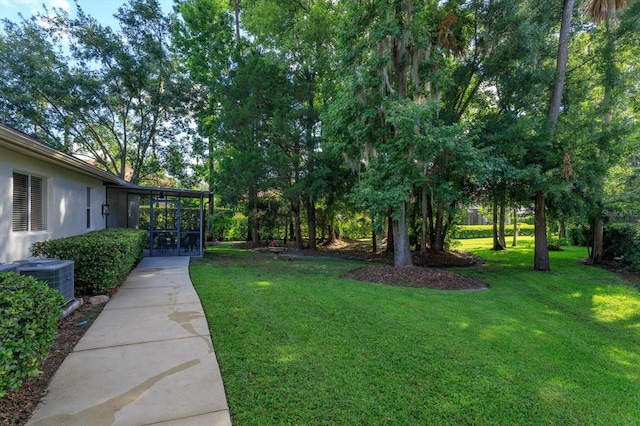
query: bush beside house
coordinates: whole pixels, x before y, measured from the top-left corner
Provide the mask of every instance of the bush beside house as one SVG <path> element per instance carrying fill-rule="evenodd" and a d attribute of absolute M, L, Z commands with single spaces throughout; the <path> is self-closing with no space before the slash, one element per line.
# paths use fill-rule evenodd
<path fill-rule="evenodd" d="M 57 331 L 57 322 L 61 316 L 64 299 L 58 290 L 50 288 L 47 284 L 29 276 L 22 276 L 15 273 L 0 273 L 0 398 L 9 391 L 20 387 L 24 379 L 39 375 L 38 367 L 41 361 L 45 359 L 54 341 Z"/>
<path fill-rule="evenodd" d="M 74 274 L 75 278 L 75 290 L 76 296 L 90 296 L 107 293 L 121 284 L 131 270 L 141 259 L 148 237 L 147 231 L 121 228 L 111 228 L 79 235 L 35 243 L 31 251 L 34 256 L 71 260 L 75 262 Z"/>

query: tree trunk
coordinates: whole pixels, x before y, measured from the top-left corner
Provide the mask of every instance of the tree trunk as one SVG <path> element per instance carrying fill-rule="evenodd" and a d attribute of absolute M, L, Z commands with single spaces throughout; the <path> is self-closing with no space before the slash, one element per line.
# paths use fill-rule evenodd
<path fill-rule="evenodd" d="M 284 228 L 285 230 L 284 238 L 283 241 L 285 245 L 287 244 L 289 233 L 288 228 L 289 230 L 289 219 L 287 219 L 287 223 L 286 223 Z"/>
<path fill-rule="evenodd" d="M 516 247 L 517 245 L 518 232 L 519 232 L 518 228 L 517 215 L 517 208 L 514 208 L 513 213 L 513 236 L 512 247 Z"/>
<path fill-rule="evenodd" d="M 433 197 L 427 197 L 427 213 L 429 241 L 429 247 L 433 249 L 435 238 L 434 218 L 433 211 Z"/>
<path fill-rule="evenodd" d="M 321 215 L 321 221 L 320 226 L 321 234 L 320 241 L 323 242 L 325 241 L 326 220 L 326 212 L 323 212 Z"/>
<path fill-rule="evenodd" d="M 492 227 L 493 245 L 492 250 L 498 251 L 504 249 L 499 245 L 498 232 L 498 205 L 497 198 L 498 197 L 494 196 L 492 208 Z"/>
<path fill-rule="evenodd" d="M 260 241 L 260 236 L 258 230 L 259 226 L 258 221 L 258 198 L 257 189 L 252 188 L 252 196 L 251 194 L 252 202 L 252 213 L 250 230 L 252 237 L 252 242 L 257 245 Z"/>
<path fill-rule="evenodd" d="M 205 218 L 206 230 L 206 235 L 211 237 L 211 238 L 215 239 L 213 226 L 214 203 L 214 196 L 211 188 L 208 195 L 207 208 L 207 213 Z"/>
<path fill-rule="evenodd" d="M 299 199 L 296 203 L 296 209 L 294 210 L 295 232 L 296 247 L 299 251 L 303 249 L 303 242 L 301 232 L 301 225 L 300 206 Z"/>
<path fill-rule="evenodd" d="M 552 133 L 555 129 L 559 116 L 568 59 L 568 46 L 570 34 L 574 0 L 564 0 L 563 7 L 563 13 L 558 46 L 555 81 L 548 112 L 547 124 Z M 546 271 L 550 270 L 546 231 L 545 197 L 541 190 L 537 190 L 535 200 L 535 241 L 534 270 Z"/>
<path fill-rule="evenodd" d="M 290 239 L 293 239 L 295 236 L 294 220 L 291 220 L 291 218 L 289 218 L 289 233 Z"/>
<path fill-rule="evenodd" d="M 308 100 L 308 108 L 306 114 L 305 135 L 307 163 L 307 175 L 314 175 L 315 163 L 314 153 L 316 149 L 316 142 L 313 136 L 313 128 L 316 122 L 312 113 L 314 109 L 314 92 L 312 92 Z M 307 205 L 307 221 L 309 242 L 307 247 L 312 250 L 316 250 L 316 216 L 314 196 L 311 194 L 306 195 Z M 313 86 L 316 74 L 312 70 L 308 70 L 304 74 L 306 80 L 310 87 Z"/>
<path fill-rule="evenodd" d="M 563 93 L 568 57 L 568 45 L 569 41 L 574 0 L 564 0 L 562 20 L 558 46 L 556 70 L 555 81 L 548 113 L 548 119 L 549 125 L 553 130 L 558 120 Z"/>
<path fill-rule="evenodd" d="M 502 250 L 506 250 L 505 233 L 505 220 L 506 222 L 505 213 L 505 202 L 506 201 L 502 200 L 499 207 L 499 220 L 498 239 Z"/>
<path fill-rule="evenodd" d="M 394 239 L 394 267 L 413 266 L 406 217 L 406 201 L 401 204 L 398 220 L 393 219 L 392 224 Z"/>
<path fill-rule="evenodd" d="M 394 253 L 395 246 L 394 241 L 394 234 L 392 222 L 393 222 L 392 218 L 389 216 L 387 220 L 387 235 L 386 254 Z"/>
<path fill-rule="evenodd" d="M 506 249 L 506 246 L 504 233 L 505 211 L 504 202 L 499 202 L 499 197 L 495 195 L 493 203 L 493 246 L 492 250 L 501 251 Z"/>
<path fill-rule="evenodd" d="M 213 192 L 214 184 L 213 180 L 214 172 L 214 161 L 212 155 L 209 155 L 208 162 L 209 169 L 208 184 L 209 190 L 208 201 L 207 222 L 207 231 L 209 231 L 210 235 L 213 235 L 213 223 L 212 223 L 214 211 L 214 190 Z"/>
<path fill-rule="evenodd" d="M 444 243 L 446 242 L 446 235 L 447 235 L 450 228 L 450 226 L 455 220 L 455 214 L 457 206 L 457 202 L 453 201 L 449 206 L 449 210 L 447 216 L 447 220 L 443 228 L 443 233 L 442 237 L 443 243 L 443 247 L 445 247 Z"/>
<path fill-rule="evenodd" d="M 239 47 L 240 41 L 240 28 L 239 21 L 240 9 L 239 0 L 234 0 L 234 9 L 235 25 L 236 43 L 237 47 Z"/>
<path fill-rule="evenodd" d="M 502 247 L 500 247 L 500 243 L 498 240 L 498 198 L 494 196 L 493 198 L 492 215 L 493 233 L 492 231 L 493 237 L 493 246 L 490 250 L 502 250 Z"/>
<path fill-rule="evenodd" d="M 337 236 L 336 229 L 333 224 L 333 222 L 332 220 L 328 227 L 328 244 L 330 245 L 336 242 L 337 240 Z"/>
<path fill-rule="evenodd" d="M 566 238 L 567 234 L 566 233 L 566 224 L 564 220 L 559 220 L 559 226 L 558 237 L 561 238 Z"/>
<path fill-rule="evenodd" d="M 427 190 L 427 186 L 423 185 L 421 192 L 422 221 L 421 234 L 421 239 L 420 252 L 426 252 L 427 246 L 429 242 L 428 223 L 428 207 Z"/>
<path fill-rule="evenodd" d="M 595 221 L 593 240 L 593 246 L 591 255 L 591 259 L 592 263 L 597 264 L 601 264 L 603 260 L 603 245 L 604 223 L 603 218 L 599 216 Z"/>
<path fill-rule="evenodd" d="M 374 230 L 372 230 L 372 253 L 374 253 L 374 255 L 377 251 L 377 238 L 376 234 Z"/>
<path fill-rule="evenodd" d="M 308 245 L 309 249 L 314 250 L 317 248 L 316 243 L 316 218 L 315 203 L 310 195 L 307 201 L 307 216 L 308 232 L 309 240 Z"/>
<path fill-rule="evenodd" d="M 408 230 L 410 244 L 410 248 L 412 251 L 415 244 L 415 250 L 419 252 L 421 244 L 419 234 L 418 226 L 417 224 L 420 216 L 419 211 L 419 206 L 411 202 L 406 202 L 406 215 L 411 217 L 408 217 L 408 222 L 407 226 Z"/>
<path fill-rule="evenodd" d="M 535 246 L 534 269 L 540 271 L 549 271 L 550 269 L 548 248 L 547 243 L 546 224 L 545 197 L 540 189 L 536 194 L 535 201 L 535 227 L 534 231 L 535 235 Z"/>
<path fill-rule="evenodd" d="M 608 0 L 605 19 L 607 43 L 603 60 L 605 61 L 604 96 L 602 102 L 606 109 L 603 119 L 602 139 L 610 140 L 611 136 L 610 134 L 613 115 L 614 90 L 618 75 L 618 70 L 616 66 L 616 56 L 614 31 L 616 26 L 615 21 L 615 16 L 617 9 L 615 0 Z M 599 211 L 594 223 L 592 252 L 590 258 L 593 264 L 601 264 L 603 260 L 604 236 L 604 223 L 602 217 L 602 210 L 599 206 Z M 607 168 L 607 156 L 601 155 L 600 159 L 605 169 Z"/>
<path fill-rule="evenodd" d="M 594 224 L 592 236 L 592 250 L 590 256 L 590 261 L 594 264 L 601 264 L 602 262 L 604 243 L 603 239 L 604 237 L 604 223 L 601 214 L 597 214 Z"/>
<path fill-rule="evenodd" d="M 434 236 L 432 240 L 431 248 L 438 252 L 444 252 L 444 240 L 445 236 L 444 221 L 444 201 L 438 201 L 437 206 L 436 216 L 436 220 L 434 232 Z"/>

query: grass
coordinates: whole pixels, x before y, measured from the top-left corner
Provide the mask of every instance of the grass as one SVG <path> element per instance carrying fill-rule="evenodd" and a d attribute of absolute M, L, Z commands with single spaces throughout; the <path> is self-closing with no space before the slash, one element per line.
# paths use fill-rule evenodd
<path fill-rule="evenodd" d="M 640 424 L 640 292 L 607 271 L 577 263 L 576 259 L 585 255 L 582 248 L 551 253 L 552 272 L 532 272 L 532 249 L 527 242 L 505 252 L 490 252 L 490 241 L 465 241 L 463 247 L 487 259 L 487 266 L 456 271 L 483 278 L 491 287 L 487 292 L 451 292 L 386 286 L 343 280 L 339 276 L 363 263 L 333 259 L 310 258 L 275 261 L 269 256 L 218 246 L 201 260 L 192 260 L 191 275 L 204 307 L 220 365 L 234 425 L 273 424 L 504 424 Z"/>

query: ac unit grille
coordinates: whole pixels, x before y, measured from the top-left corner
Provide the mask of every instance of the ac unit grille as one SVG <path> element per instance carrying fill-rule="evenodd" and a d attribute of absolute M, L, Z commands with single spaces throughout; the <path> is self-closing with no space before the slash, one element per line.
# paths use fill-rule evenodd
<path fill-rule="evenodd" d="M 70 260 L 50 259 L 28 259 L 19 262 L 19 273 L 22 275 L 28 275 L 45 282 L 51 287 L 59 291 L 65 299 L 65 303 L 74 298 L 74 262 Z"/>

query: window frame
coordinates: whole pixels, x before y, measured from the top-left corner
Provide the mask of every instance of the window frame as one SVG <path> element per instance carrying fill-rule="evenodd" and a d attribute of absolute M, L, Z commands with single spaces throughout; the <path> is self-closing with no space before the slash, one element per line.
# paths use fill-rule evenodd
<path fill-rule="evenodd" d="M 91 229 L 92 223 L 91 216 L 92 218 L 92 211 L 93 203 L 92 205 L 93 188 L 88 186 L 86 188 L 86 229 Z"/>
<path fill-rule="evenodd" d="M 12 178 L 12 192 L 13 196 L 12 209 L 12 232 L 38 232 L 47 231 L 48 227 L 47 220 L 47 179 L 41 176 L 18 171 L 13 171 Z M 20 177 L 19 181 L 16 176 Z"/>

